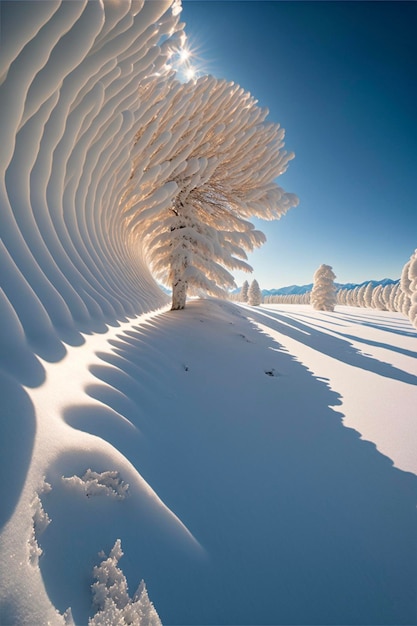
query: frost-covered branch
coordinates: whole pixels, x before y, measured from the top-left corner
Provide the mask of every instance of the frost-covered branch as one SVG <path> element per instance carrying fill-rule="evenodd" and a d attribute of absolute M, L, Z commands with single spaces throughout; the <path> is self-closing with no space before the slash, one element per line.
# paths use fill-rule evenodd
<path fill-rule="evenodd" d="M 93 604 L 97 610 L 94 616 L 88 622 L 88 626 L 161 626 L 161 621 L 148 595 L 145 583 L 142 581 L 132 599 L 129 597 L 127 579 L 118 565 L 119 561 L 123 555 L 120 539 L 117 539 L 107 558 L 103 552 L 99 555 L 103 559 L 99 566 L 94 567 L 93 574 L 96 581 L 92 584 Z"/>

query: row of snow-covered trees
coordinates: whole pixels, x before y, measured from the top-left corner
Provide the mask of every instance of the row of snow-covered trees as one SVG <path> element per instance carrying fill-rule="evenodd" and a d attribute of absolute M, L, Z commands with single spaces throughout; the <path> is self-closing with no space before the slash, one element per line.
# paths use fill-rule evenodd
<path fill-rule="evenodd" d="M 409 298 L 401 289 L 400 283 L 395 283 L 384 285 L 376 284 L 371 281 L 367 283 L 348 289 L 340 289 L 337 293 L 337 304 L 349 306 L 353 306 L 373 308 L 384 310 L 396 311 L 403 312 L 403 305 Z"/>
<path fill-rule="evenodd" d="M 386 285 L 377 285 L 371 281 L 362 285 L 350 289 L 346 288 L 338 289 L 335 294 L 336 298 L 335 305 L 354 306 L 373 308 L 382 310 L 403 311 L 402 302 L 410 301 L 401 289 L 399 283 L 395 283 Z M 263 301 L 266 304 L 310 304 L 312 292 L 308 291 L 301 294 L 288 294 L 264 296 Z"/>
<path fill-rule="evenodd" d="M 337 303 L 343 305 L 365 307 L 389 311 L 398 312 L 408 316 L 413 325 L 417 328 L 417 249 L 411 256 L 409 260 L 404 266 L 402 272 L 400 282 L 384 285 L 376 285 L 371 282 L 365 284 L 351 289 L 342 289 L 337 292 Z"/>
<path fill-rule="evenodd" d="M 290 294 L 272 295 L 268 295 L 263 297 L 263 302 L 266 304 L 310 304 L 311 290 L 301 294 Z"/>
<path fill-rule="evenodd" d="M 350 289 L 337 289 L 334 283 L 335 275 L 331 267 L 327 265 L 321 265 L 314 274 L 314 281 L 312 290 L 301 294 L 296 294 L 265 296 L 262 301 L 266 304 L 311 304 L 316 310 L 333 311 L 336 305 L 365 307 L 388 311 L 399 312 L 409 317 L 414 326 L 417 327 L 417 249 L 404 266 L 400 281 L 384 285 L 376 284 L 372 281 L 363 284 Z M 244 289 L 242 286 L 241 297 L 236 299 L 243 300 Z"/>
<path fill-rule="evenodd" d="M 348 289 L 348 288 L 339 289 L 336 293 L 336 305 L 364 307 L 403 313 L 407 316 L 411 306 L 411 301 L 410 297 L 401 287 L 400 282 L 383 285 L 369 281 L 368 283 Z M 288 294 L 263 296 L 263 303 L 268 304 L 311 304 L 311 290 L 301 294 Z"/>

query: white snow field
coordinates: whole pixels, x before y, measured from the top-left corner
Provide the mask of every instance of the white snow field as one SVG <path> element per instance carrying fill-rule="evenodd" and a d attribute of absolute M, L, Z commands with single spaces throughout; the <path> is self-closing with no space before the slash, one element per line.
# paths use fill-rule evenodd
<path fill-rule="evenodd" d="M 184 110 L 174 99 L 181 89 L 190 114 L 198 108 L 216 80 L 202 77 L 198 99 L 191 85 L 177 86 L 167 60 L 184 39 L 178 0 L 2 1 L 0 75 L 0 622 L 1 626 L 110 625 L 156 626 L 158 619 L 147 601 L 146 588 L 163 625 L 417 624 L 417 584 L 416 369 L 417 331 L 399 314 L 337 306 L 333 313 L 314 312 L 309 306 L 248 307 L 220 300 L 194 300 L 182 311 L 168 311 L 168 299 L 152 277 L 144 253 L 143 235 L 132 217 L 137 207 L 152 212 L 172 204 L 180 174 L 186 170 L 194 133 L 202 141 L 198 126 L 179 119 Z M 105 585 L 96 576 L 108 577 L 110 600 L 107 616 L 96 612 L 105 601 Z M 128 577 L 128 597 L 121 572 Z"/>
<path fill-rule="evenodd" d="M 125 554 L 120 563 L 132 593 L 143 577 L 163 624 L 412 624 L 416 622 L 417 479 L 416 475 L 417 333 L 403 315 L 358 308 L 337 307 L 334 313 L 317 312 L 307 305 L 251 307 L 213 300 L 191 301 L 184 311 L 163 311 L 114 326 L 105 333 L 86 335 L 83 345 L 66 347 L 66 357 L 55 363 L 38 360 L 45 373 L 42 384 L 28 388 L 3 375 L 1 456 L 2 472 L 1 588 L 2 624 L 62 623 L 54 608 L 62 614 L 70 606 L 75 624 L 86 624 L 93 611 L 91 594 L 92 570 L 102 549 L 107 554 L 119 537 Z M 101 479 L 102 489 L 84 476 L 88 469 L 98 473 L 113 472 L 112 480 Z M 33 559 L 33 520 L 37 542 L 44 554 Z M 49 525 L 38 523 L 42 509 L 50 517 Z M 43 476 L 50 487 L 42 489 Z"/>

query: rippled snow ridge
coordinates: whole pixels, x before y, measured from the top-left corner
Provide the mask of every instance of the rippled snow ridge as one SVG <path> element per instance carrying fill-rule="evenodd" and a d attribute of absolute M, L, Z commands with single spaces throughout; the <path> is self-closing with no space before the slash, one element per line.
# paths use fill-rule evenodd
<path fill-rule="evenodd" d="M 161 212 L 221 170 L 224 180 L 216 179 L 218 198 L 233 181 L 236 190 L 246 187 L 242 218 L 262 210 L 267 218 L 279 217 L 298 201 L 271 181 L 285 170 L 292 155 L 282 150 L 284 132 L 278 125 L 263 123 L 268 114 L 240 86 L 207 76 L 181 83 L 171 63 L 186 41 L 180 0 L 12 1 L 1 1 L 0 107 L 0 274 L 0 389 L 2 401 L 0 468 L 8 478 L 2 480 L 0 622 L 26 624 L 71 622 L 65 591 L 72 589 L 74 618 L 84 623 L 91 612 L 91 580 L 81 578 L 99 564 L 90 556 L 105 548 L 109 557 L 103 571 L 114 566 L 122 552 L 116 536 L 105 546 L 96 526 L 112 528 L 112 516 L 99 508 L 119 500 L 141 518 L 143 536 L 161 531 L 178 550 L 184 544 L 201 554 L 199 544 L 119 450 L 108 443 L 113 429 L 127 429 L 126 439 L 137 436 L 137 430 L 123 414 L 129 407 L 125 396 L 103 383 L 97 393 L 97 380 L 101 374 L 99 352 L 106 349 L 106 341 L 135 319 L 166 306 L 170 300 L 151 275 L 148 239 Z M 261 234 L 243 219 L 241 237 L 261 243 Z M 251 171 L 250 159 L 255 159 L 260 169 L 252 188 L 244 185 Z M 89 501 L 89 518 L 84 524 L 76 503 Z M 137 599 L 142 613 L 145 595 L 142 585 Z M 78 555 L 89 555 L 81 573 Z M 117 412 L 110 408 L 116 395 Z M 105 411 L 96 422 L 95 411 Z M 145 380 L 149 362 L 142 370 Z"/>
<path fill-rule="evenodd" d="M 143 257 L 137 234 L 131 228 L 123 213 L 127 196 L 132 204 L 129 182 L 135 164 L 135 190 L 140 188 L 147 162 L 136 163 L 153 134 L 139 142 L 138 135 L 156 117 L 155 96 L 163 94 L 169 82 L 163 72 L 169 48 L 182 36 L 182 27 L 169 2 L 152 2 L 58 2 L 2 2 L 1 107 L 1 259 L 2 277 L 1 308 L 3 323 L 1 327 L 2 359 L 12 358 L 6 346 L 25 348 L 28 341 L 46 358 L 59 358 L 61 338 L 70 343 L 78 342 L 77 331 L 103 330 L 104 325 L 159 306 L 167 300 L 152 278 Z"/>

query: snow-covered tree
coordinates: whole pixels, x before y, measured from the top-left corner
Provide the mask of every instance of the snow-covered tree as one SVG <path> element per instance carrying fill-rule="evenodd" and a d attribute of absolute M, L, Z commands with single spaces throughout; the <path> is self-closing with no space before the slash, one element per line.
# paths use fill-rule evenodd
<path fill-rule="evenodd" d="M 358 287 L 354 287 L 354 288 L 348 290 L 347 303 L 348 306 L 357 306 L 357 300 L 359 288 Z"/>
<path fill-rule="evenodd" d="M 333 311 L 336 304 L 336 288 L 334 284 L 334 280 L 336 277 L 331 266 L 322 264 L 316 271 L 314 275 L 314 282 L 311 294 L 311 303 L 314 309 L 324 311 Z"/>
<path fill-rule="evenodd" d="M 248 300 L 248 296 L 249 284 L 247 280 L 245 280 L 242 285 L 240 295 L 240 301 L 245 302 L 249 301 Z"/>
<path fill-rule="evenodd" d="M 293 155 L 283 150 L 284 131 L 278 125 L 266 122 L 268 111 L 257 106 L 257 101 L 236 84 L 206 76 L 182 85 L 174 80 L 149 110 L 150 128 L 143 126 L 137 135 L 137 157 L 123 199 L 123 213 L 130 232 L 142 243 L 145 254 L 156 277 L 173 290 L 173 309 L 184 308 L 187 292 L 197 295 L 204 291 L 216 296 L 225 295 L 225 289 L 236 286 L 230 270 L 252 271 L 247 261 L 247 252 L 263 244 L 266 237 L 249 222 L 249 218 L 277 219 L 298 203 L 296 196 L 285 193 L 274 180 L 285 171 Z M 156 91 L 150 82 L 146 89 Z"/>
<path fill-rule="evenodd" d="M 263 302 L 269 304 L 309 304 L 311 292 L 310 291 L 300 294 L 286 294 L 280 295 L 266 296 L 263 298 Z"/>
<path fill-rule="evenodd" d="M 346 289 L 339 289 L 336 294 L 336 296 L 337 304 L 341 305 L 345 305 L 346 303 Z"/>
<path fill-rule="evenodd" d="M 356 306 L 363 307 L 365 306 L 365 299 L 366 283 L 359 288 L 357 295 L 357 301 Z"/>
<path fill-rule="evenodd" d="M 369 282 L 366 287 L 364 294 L 364 299 L 365 307 L 370 308 L 372 307 L 372 296 L 374 288 L 373 283 Z"/>
<path fill-rule="evenodd" d="M 384 305 L 383 298 L 383 289 L 382 285 L 377 285 L 373 290 L 372 299 L 371 304 L 372 302 L 372 308 L 378 309 L 381 310 L 386 310 L 385 303 Z"/>
<path fill-rule="evenodd" d="M 401 289 L 404 294 L 402 304 L 402 312 L 409 317 L 412 324 L 417 328 L 417 248 L 411 256 L 409 261 L 403 267 L 401 278 Z"/>
<path fill-rule="evenodd" d="M 262 302 L 262 295 L 261 290 L 257 281 L 257 280 L 254 279 L 251 283 L 248 292 L 248 303 L 253 306 L 257 306 L 261 304 Z"/>
<path fill-rule="evenodd" d="M 118 562 L 123 555 L 120 539 L 117 539 L 108 557 L 103 553 L 99 553 L 103 560 L 93 571 L 96 581 L 92 584 L 93 602 L 98 611 L 89 621 L 89 626 L 161 626 L 161 621 L 152 603 L 149 599 L 145 584 L 142 580 L 132 600 L 129 597 L 126 577 L 118 566 Z"/>
<path fill-rule="evenodd" d="M 387 310 L 392 310 L 391 307 L 391 295 L 395 285 L 387 283 L 383 288 L 382 293 L 382 300 L 386 311 Z"/>
<path fill-rule="evenodd" d="M 394 306 L 396 293 L 397 293 L 398 284 L 394 284 L 390 285 L 391 289 L 390 290 L 386 292 L 385 297 L 386 299 L 387 309 L 391 311 L 395 311 Z"/>
<path fill-rule="evenodd" d="M 389 309 L 390 310 L 395 312 L 400 310 L 397 306 L 397 302 L 398 296 L 401 290 L 400 284 L 396 283 L 393 287 L 393 288 L 390 294 Z"/>

